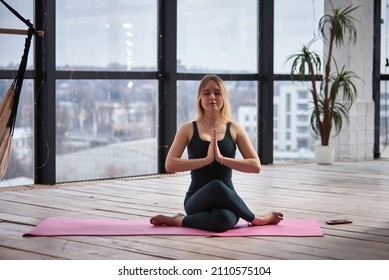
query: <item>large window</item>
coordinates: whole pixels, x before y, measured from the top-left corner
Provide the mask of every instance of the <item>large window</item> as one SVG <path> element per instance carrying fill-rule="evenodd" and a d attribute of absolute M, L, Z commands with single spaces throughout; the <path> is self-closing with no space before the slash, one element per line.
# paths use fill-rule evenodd
<path fill-rule="evenodd" d="M 174 135 L 175 127 L 196 117 L 195 105 L 198 83 L 203 75 L 211 73 L 219 74 L 225 80 L 232 107 L 232 118 L 242 124 L 261 157 L 264 150 L 268 162 L 294 161 L 312 159 L 313 146 L 318 139 L 309 131 L 310 94 L 306 83 L 292 83 L 289 76 L 290 66 L 285 59 L 316 37 L 318 21 L 323 14 L 324 0 L 279 0 L 275 1 L 261 0 L 119 0 L 114 2 L 106 0 L 70 0 L 54 1 L 14 0 L 9 3 L 25 17 L 34 20 L 34 15 L 43 16 L 46 32 L 44 48 L 33 40 L 21 97 L 8 172 L 1 185 L 16 185 L 34 182 L 38 170 L 54 175 L 55 182 L 110 178 L 159 172 L 165 151 Z M 6 91 L 16 74 L 24 46 L 24 36 L 0 34 L 0 97 Z M 389 67 L 386 62 L 388 47 L 388 1 L 381 1 L 383 24 L 381 28 L 381 71 L 385 79 L 381 83 L 381 150 L 385 156 L 388 135 L 388 95 Z M 25 25 L 0 4 L 0 26 L 5 28 L 26 29 Z M 45 69 L 35 69 L 40 67 L 34 60 L 34 51 L 43 57 Z M 51 146 L 55 151 L 41 151 L 34 156 L 37 144 Z M 310 48 L 320 51 L 323 43 L 317 40 Z M 51 118 L 56 120 L 52 127 L 47 125 Z M 33 83 L 44 79 L 43 86 Z M 41 96 L 56 98 L 42 101 Z M 51 128 L 41 132 L 41 125 Z M 55 171 L 45 169 L 51 165 Z"/>
<path fill-rule="evenodd" d="M 277 108 L 274 112 L 274 162 L 280 162 L 289 161 L 310 160 L 314 158 L 313 147 L 317 139 L 311 132 L 309 128 L 309 118 L 311 110 L 309 83 L 305 83 L 285 81 L 276 81 L 274 89 L 274 103 Z M 274 54 L 274 72 L 277 74 L 289 74 L 291 65 L 286 62 L 288 56 L 295 53 L 313 40 L 317 40 L 310 47 L 313 50 L 323 50 L 323 42 L 317 39 L 318 31 L 317 29 L 318 21 L 323 14 L 324 6 L 324 0 L 316 0 L 308 2 L 304 0 L 291 1 L 285 0 L 278 0 L 274 2 L 275 6 Z"/>
<path fill-rule="evenodd" d="M 158 81 L 147 79 L 131 79 L 131 73 L 158 71 L 159 48 L 158 19 L 158 0 L 118 1 L 114 6 L 108 0 L 88 1 L 64 0 L 56 2 L 56 70 L 61 72 L 60 78 L 56 80 L 56 182 L 66 181 L 105 178 L 152 173 L 157 172 L 157 132 L 158 122 Z M 259 20 L 261 13 L 258 0 L 245 0 L 244 4 L 234 0 L 178 0 L 177 5 L 177 72 L 181 74 L 177 82 L 177 126 L 195 118 L 195 103 L 199 79 L 203 74 L 214 73 L 224 75 L 232 107 L 232 117 L 243 125 L 256 149 L 258 142 L 258 122 L 265 122 L 258 114 L 258 100 L 260 94 L 270 94 L 259 92 L 259 65 L 261 58 Z M 307 98 L 301 98 L 301 93 L 306 91 L 305 87 L 277 81 L 274 88 L 274 133 L 275 161 L 309 159 L 312 142 L 304 116 L 308 112 Z M 315 27 L 323 9 L 323 0 L 311 1 L 308 6 L 304 1 L 298 3 L 282 0 L 275 2 L 274 41 L 274 71 L 282 75 L 289 71 L 284 63 L 286 56 L 298 49 L 315 35 Z M 314 14 L 313 18 L 300 16 L 300 14 Z M 198 75 L 196 79 L 186 77 L 194 73 Z M 115 72 L 120 74 L 114 79 L 110 78 Z"/>
<path fill-rule="evenodd" d="M 57 181 L 67 181 L 106 178 L 156 173 L 157 169 L 156 159 L 157 95 L 158 84 L 156 80 L 135 80 L 126 78 L 127 73 L 130 78 L 132 71 L 157 71 L 157 0 L 116 1 L 114 5 L 108 0 L 87 1 L 67 0 L 57 2 L 56 70 L 68 71 L 68 79 L 57 80 L 56 87 L 56 140 L 56 173 Z M 112 80 L 107 73 L 121 70 L 122 76 L 118 79 Z M 74 71 L 83 71 L 83 75 L 89 75 L 90 79 L 79 80 Z M 95 74 L 99 73 L 101 78 L 95 79 Z"/>

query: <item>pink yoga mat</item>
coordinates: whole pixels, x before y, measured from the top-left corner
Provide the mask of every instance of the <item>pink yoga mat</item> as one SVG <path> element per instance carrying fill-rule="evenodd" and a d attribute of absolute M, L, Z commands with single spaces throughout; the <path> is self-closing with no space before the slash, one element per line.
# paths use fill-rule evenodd
<path fill-rule="evenodd" d="M 241 220 L 235 228 L 222 233 L 212 232 L 182 227 L 160 226 L 154 226 L 150 224 L 148 220 L 121 220 L 109 219 L 111 220 L 91 219 L 63 218 L 51 217 L 46 219 L 23 236 L 128 236 L 151 235 L 180 235 L 203 236 L 222 236 L 226 237 L 239 236 L 299 236 L 303 237 L 310 236 L 323 236 L 322 231 L 316 219 L 287 219 L 282 221 L 277 225 L 255 226 L 251 226 L 246 222 Z"/>

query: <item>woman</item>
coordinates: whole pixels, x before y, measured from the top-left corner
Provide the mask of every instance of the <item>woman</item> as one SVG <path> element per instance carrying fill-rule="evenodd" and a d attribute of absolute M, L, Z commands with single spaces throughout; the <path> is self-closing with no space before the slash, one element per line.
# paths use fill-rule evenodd
<path fill-rule="evenodd" d="M 219 232 L 228 230 L 235 226 L 240 217 L 254 225 L 278 224 L 282 219 L 282 214 L 278 212 L 272 212 L 262 216 L 254 215 L 235 191 L 231 178 L 233 169 L 243 172 L 259 173 L 261 166 L 259 158 L 244 129 L 230 118 L 230 107 L 226 89 L 222 80 L 217 75 L 206 75 L 199 84 L 196 106 L 198 116 L 195 121 L 183 124 L 177 132 L 166 159 L 166 171 L 171 172 L 178 172 L 191 170 L 191 183 L 185 197 L 184 206 L 187 215 L 179 214 L 174 216 L 156 215 L 150 219 L 151 224 L 158 226 L 162 225 L 171 226 L 181 226 Z M 238 147 L 244 159 L 235 159 L 236 146 Z M 188 159 L 181 158 L 186 147 L 188 152 Z"/>

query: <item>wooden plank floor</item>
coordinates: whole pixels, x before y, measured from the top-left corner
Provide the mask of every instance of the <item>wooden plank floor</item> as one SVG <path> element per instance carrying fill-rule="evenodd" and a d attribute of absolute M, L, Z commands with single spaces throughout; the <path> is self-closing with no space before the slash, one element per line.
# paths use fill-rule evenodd
<path fill-rule="evenodd" d="M 157 213 L 172 214 L 183 211 L 182 202 L 190 178 L 188 174 L 180 174 L 171 176 L 154 176 L 103 181 L 87 182 L 49 186 L 34 185 L 28 187 L 0 189 L 0 259 L 137 259 L 141 260 L 166 259 L 294 259 L 302 260 L 313 259 L 389 259 L 389 160 L 382 159 L 373 161 L 353 162 L 338 162 L 331 166 L 322 166 L 311 163 L 264 166 L 260 174 L 252 174 L 234 173 L 234 181 L 237 190 L 254 212 L 259 214 L 274 210 L 281 210 L 287 218 L 317 218 L 323 230 L 325 237 L 231 237 L 227 238 L 183 236 L 133 236 L 111 237 L 23 237 L 21 236 L 48 216 L 88 218 L 146 219 Z M 325 224 L 325 219 L 346 218 L 354 220 L 352 224 L 331 226 Z"/>

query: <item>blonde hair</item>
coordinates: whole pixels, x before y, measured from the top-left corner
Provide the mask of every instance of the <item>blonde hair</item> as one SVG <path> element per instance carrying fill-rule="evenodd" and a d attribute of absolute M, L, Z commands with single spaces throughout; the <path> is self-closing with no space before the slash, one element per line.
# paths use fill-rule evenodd
<path fill-rule="evenodd" d="M 211 80 L 215 81 L 218 85 L 221 91 L 221 93 L 223 101 L 223 106 L 221 109 L 220 113 L 223 119 L 224 119 L 230 122 L 231 121 L 230 110 L 230 105 L 228 96 L 226 88 L 223 81 L 219 76 L 213 74 L 211 75 L 205 75 L 200 82 L 198 88 L 196 104 L 197 115 L 196 120 L 198 120 L 204 116 L 204 109 L 201 104 L 201 98 L 202 92 L 207 82 Z"/>

